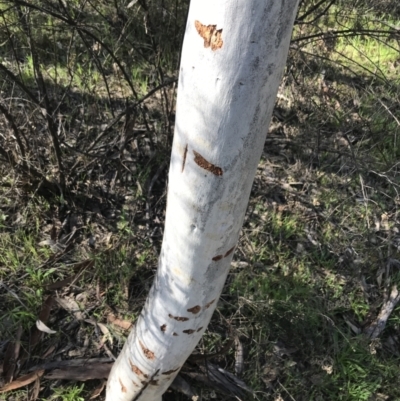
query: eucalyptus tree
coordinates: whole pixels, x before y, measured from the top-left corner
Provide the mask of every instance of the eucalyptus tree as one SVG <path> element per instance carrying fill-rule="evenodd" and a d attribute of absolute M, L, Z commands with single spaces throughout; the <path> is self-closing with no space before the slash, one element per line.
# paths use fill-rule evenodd
<path fill-rule="evenodd" d="M 190 5 L 179 72 L 176 123 L 170 166 L 166 217 L 164 235 L 157 274 L 144 307 L 109 375 L 106 401 L 138 400 L 143 401 L 159 401 L 202 336 L 211 318 L 226 279 L 242 225 L 256 169 L 261 156 L 278 89 L 285 66 L 298 0 L 192 0 Z"/>

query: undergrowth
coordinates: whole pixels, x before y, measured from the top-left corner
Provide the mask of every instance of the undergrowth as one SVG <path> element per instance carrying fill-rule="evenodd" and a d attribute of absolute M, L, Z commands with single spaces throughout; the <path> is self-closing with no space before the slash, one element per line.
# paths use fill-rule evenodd
<path fill-rule="evenodd" d="M 173 130 L 177 69 L 187 7 L 182 1 L 139 1 L 128 8 L 125 1 L 60 3 L 49 1 L 1 1 L 1 64 L 0 207 L 0 361 L 4 361 L 8 344 L 18 339 L 27 358 L 14 372 L 15 378 L 52 361 L 100 358 L 112 361 L 122 347 L 131 324 L 139 314 L 155 274 L 163 229 L 169 155 Z M 400 10 L 395 2 L 324 2 L 314 10 L 317 1 L 301 5 L 286 69 L 240 239 L 229 276 L 214 317 L 196 352 L 216 355 L 209 361 L 243 378 L 258 400 L 399 400 L 399 339 L 400 321 L 397 308 L 391 314 L 382 333 L 373 340 L 365 334 L 400 279 L 400 242 L 398 158 L 400 154 L 399 39 Z M 53 378 L 49 368 L 39 382 L 1 395 L 6 399 L 81 400 L 100 394 L 105 380 L 90 380 L 84 384 Z M 202 398 L 234 399 L 207 384 L 185 377 Z M 38 318 L 55 332 L 32 340 Z M 184 400 L 186 396 L 170 390 L 164 399 Z M 50 298 L 60 299 L 45 311 Z M 237 354 L 243 348 L 243 364 Z"/>

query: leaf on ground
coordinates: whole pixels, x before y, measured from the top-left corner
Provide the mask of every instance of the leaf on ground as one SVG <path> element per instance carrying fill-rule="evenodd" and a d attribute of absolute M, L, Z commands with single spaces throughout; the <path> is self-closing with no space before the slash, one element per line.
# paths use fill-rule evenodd
<path fill-rule="evenodd" d="M 189 398 L 192 399 L 196 397 L 197 397 L 197 395 L 193 390 L 189 383 L 180 375 L 176 376 L 176 377 L 171 385 L 171 388 L 175 390 L 180 392 L 185 395 Z"/>
<path fill-rule="evenodd" d="M 36 346 L 40 341 L 42 337 L 42 332 L 35 326 L 31 327 L 30 334 L 30 348 L 23 351 L 20 359 L 21 361 L 22 366 L 28 357 L 30 353 Z M 42 306 L 42 308 L 39 314 L 39 320 L 44 323 L 48 321 L 50 314 L 51 309 L 54 302 L 54 296 L 48 296 Z"/>
<path fill-rule="evenodd" d="M 44 360 L 50 357 L 54 352 L 56 350 L 56 346 L 54 344 L 52 345 L 46 350 L 42 356 L 42 360 L 43 358 Z"/>
<path fill-rule="evenodd" d="M 103 391 L 105 387 L 107 382 L 106 380 L 102 380 L 100 384 L 93 390 L 91 395 L 89 399 L 94 399 L 100 396 Z"/>
<path fill-rule="evenodd" d="M 81 274 L 75 274 L 65 279 L 57 281 L 51 284 L 46 286 L 46 290 L 50 291 L 62 288 L 63 287 L 73 284 L 77 279 L 80 275 Z"/>
<path fill-rule="evenodd" d="M 111 335 L 108 329 L 105 325 L 101 323 L 97 323 L 97 325 L 100 329 L 104 336 L 104 340 L 102 340 L 102 342 L 108 339 L 109 342 L 112 347 L 113 343 L 113 340 Z"/>
<path fill-rule="evenodd" d="M 356 325 L 349 319 L 345 317 L 344 319 L 346 323 L 355 334 L 357 335 L 361 333 L 361 329 Z"/>
<path fill-rule="evenodd" d="M 40 377 L 37 377 L 35 381 L 34 380 L 34 384 L 32 387 L 29 397 L 29 401 L 36 401 L 38 397 L 40 390 Z"/>
<path fill-rule="evenodd" d="M 128 10 L 130 8 L 137 3 L 138 0 L 132 0 L 127 6 Z"/>
<path fill-rule="evenodd" d="M 95 326 L 98 327 L 103 334 L 103 336 L 101 340 L 99 345 L 99 349 L 104 346 L 107 340 L 109 341 L 111 345 L 113 344 L 113 340 L 111 334 L 108 329 L 104 324 L 96 322 L 96 320 L 92 318 L 88 318 L 90 319 L 85 319 L 85 323 L 86 322 Z"/>
<path fill-rule="evenodd" d="M 54 303 L 54 299 L 53 296 L 49 296 L 43 304 L 42 307 L 41 311 L 39 315 L 39 320 L 40 320 L 44 323 L 46 323 L 49 318 L 51 309 Z"/>
<path fill-rule="evenodd" d="M 62 280 L 60 280 L 46 286 L 46 290 L 50 290 L 49 291 L 58 289 L 72 284 L 78 280 L 81 276 L 83 272 L 83 274 L 90 268 L 94 265 L 94 261 L 89 259 L 88 259 L 73 265 L 73 270 L 77 273 Z"/>
<path fill-rule="evenodd" d="M 107 317 L 107 322 L 111 324 L 119 327 L 125 330 L 129 330 L 132 328 L 132 324 L 130 321 L 124 320 L 119 319 L 114 316 L 116 315 L 110 314 Z"/>
<path fill-rule="evenodd" d="M 84 366 L 78 366 L 73 369 L 67 367 L 54 370 L 45 375 L 46 380 L 47 379 L 74 380 L 75 381 L 85 381 L 95 379 L 107 379 L 113 364 L 111 363 L 97 363 L 93 364 L 88 364 Z"/>
<path fill-rule="evenodd" d="M 56 331 L 52 330 L 40 320 L 38 320 L 37 319 L 36 324 L 37 329 L 48 334 L 53 334 L 57 333 Z"/>
<path fill-rule="evenodd" d="M 74 315 L 74 316 L 77 320 L 81 320 L 85 319 L 83 314 L 80 310 L 80 308 L 78 304 L 74 299 L 65 297 L 59 297 L 55 299 L 58 304 L 64 309 L 68 312 Z"/>
<path fill-rule="evenodd" d="M 53 240 L 49 238 L 39 243 L 39 246 L 43 247 L 48 246 L 54 254 L 57 254 L 61 252 L 65 252 L 67 249 L 67 245 L 64 244 L 64 243 L 53 241 Z"/>
<path fill-rule="evenodd" d="M 5 383 L 10 383 L 13 379 L 15 370 L 19 356 L 20 352 L 20 341 L 22 333 L 22 326 L 19 326 L 16 335 L 15 341 L 9 343 L 6 350 L 2 367 L 3 375 L 5 379 Z"/>
<path fill-rule="evenodd" d="M 244 353 L 243 346 L 238 336 L 235 336 L 235 374 L 239 376 L 240 375 L 241 375 L 244 369 Z"/>
<path fill-rule="evenodd" d="M 6 385 L 1 388 L 0 387 L 0 392 L 5 392 L 17 389 L 25 386 L 33 382 L 38 378 L 39 378 L 44 374 L 44 370 L 42 369 L 37 371 L 36 371 L 23 376 Z"/>

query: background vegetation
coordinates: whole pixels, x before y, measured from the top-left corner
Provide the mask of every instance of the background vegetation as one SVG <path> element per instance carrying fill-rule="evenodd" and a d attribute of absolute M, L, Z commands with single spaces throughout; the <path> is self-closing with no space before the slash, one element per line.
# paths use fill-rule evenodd
<path fill-rule="evenodd" d="M 119 353 L 130 325 L 140 311 L 153 278 L 162 238 L 169 156 L 173 136 L 177 74 L 188 3 L 182 0 L 28 0 L 0 0 L 0 374 L 0 392 L 0 400 L 81 400 L 100 397 L 106 375 L 101 369 Z M 398 400 L 400 318 L 395 306 L 399 299 L 396 289 L 400 279 L 399 161 L 400 151 L 400 4 L 390 0 L 303 0 L 298 14 L 287 67 L 280 90 L 262 161 L 259 166 L 244 227 L 228 281 L 207 333 L 196 351 L 209 357 L 194 356 L 184 367 L 182 376 L 201 399 L 316 400 Z M 211 375 L 213 365 L 235 374 L 254 390 L 253 396 Z M 384 305 L 390 309 L 378 331 L 373 331 Z M 189 399 L 176 390 L 167 394 L 165 399 Z"/>

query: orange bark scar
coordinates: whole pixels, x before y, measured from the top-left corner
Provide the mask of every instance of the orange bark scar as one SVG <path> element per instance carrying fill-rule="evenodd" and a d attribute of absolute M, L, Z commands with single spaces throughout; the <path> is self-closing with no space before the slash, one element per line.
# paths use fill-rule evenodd
<path fill-rule="evenodd" d="M 235 248 L 235 246 L 234 246 L 226 252 L 224 256 L 225 257 L 229 256 L 234 250 Z"/>
<path fill-rule="evenodd" d="M 222 35 L 222 29 L 216 30 L 217 25 L 204 25 L 196 19 L 195 23 L 195 27 L 197 31 L 204 41 L 204 47 L 207 48 L 211 47 L 212 52 L 218 49 L 222 48 L 223 44 Z"/>
<path fill-rule="evenodd" d="M 131 369 L 135 374 L 145 376 L 143 377 L 148 378 L 148 375 L 143 373 L 138 366 L 134 365 L 130 359 L 129 358 L 129 363 L 131 367 Z"/>
<path fill-rule="evenodd" d="M 139 340 L 140 347 L 141 347 L 143 352 L 147 359 L 154 360 L 155 358 L 155 354 L 144 346 L 144 344 Z"/>
<path fill-rule="evenodd" d="M 171 314 L 167 315 L 171 318 L 181 322 L 188 321 L 189 319 L 190 318 L 184 317 L 174 316 Z"/>
<path fill-rule="evenodd" d="M 187 311 L 192 313 L 194 314 L 198 314 L 196 313 L 200 312 L 201 308 L 199 305 L 197 305 L 191 308 L 187 309 Z"/>
<path fill-rule="evenodd" d="M 215 301 L 215 299 L 211 300 L 213 301 L 208 302 L 205 306 L 206 309 L 210 307 Z"/>
<path fill-rule="evenodd" d="M 194 156 L 195 156 L 194 160 L 197 165 L 206 170 L 217 176 L 222 176 L 223 172 L 221 168 L 209 162 L 202 156 L 197 152 L 193 150 Z"/>
<path fill-rule="evenodd" d="M 181 172 L 185 171 L 184 170 L 185 164 L 186 162 L 186 158 L 188 149 L 188 144 L 186 144 L 184 151 L 182 166 L 182 168 Z"/>
<path fill-rule="evenodd" d="M 127 389 L 122 382 L 120 378 L 119 377 L 119 382 L 121 386 L 121 392 L 126 393 L 127 391 Z"/>

